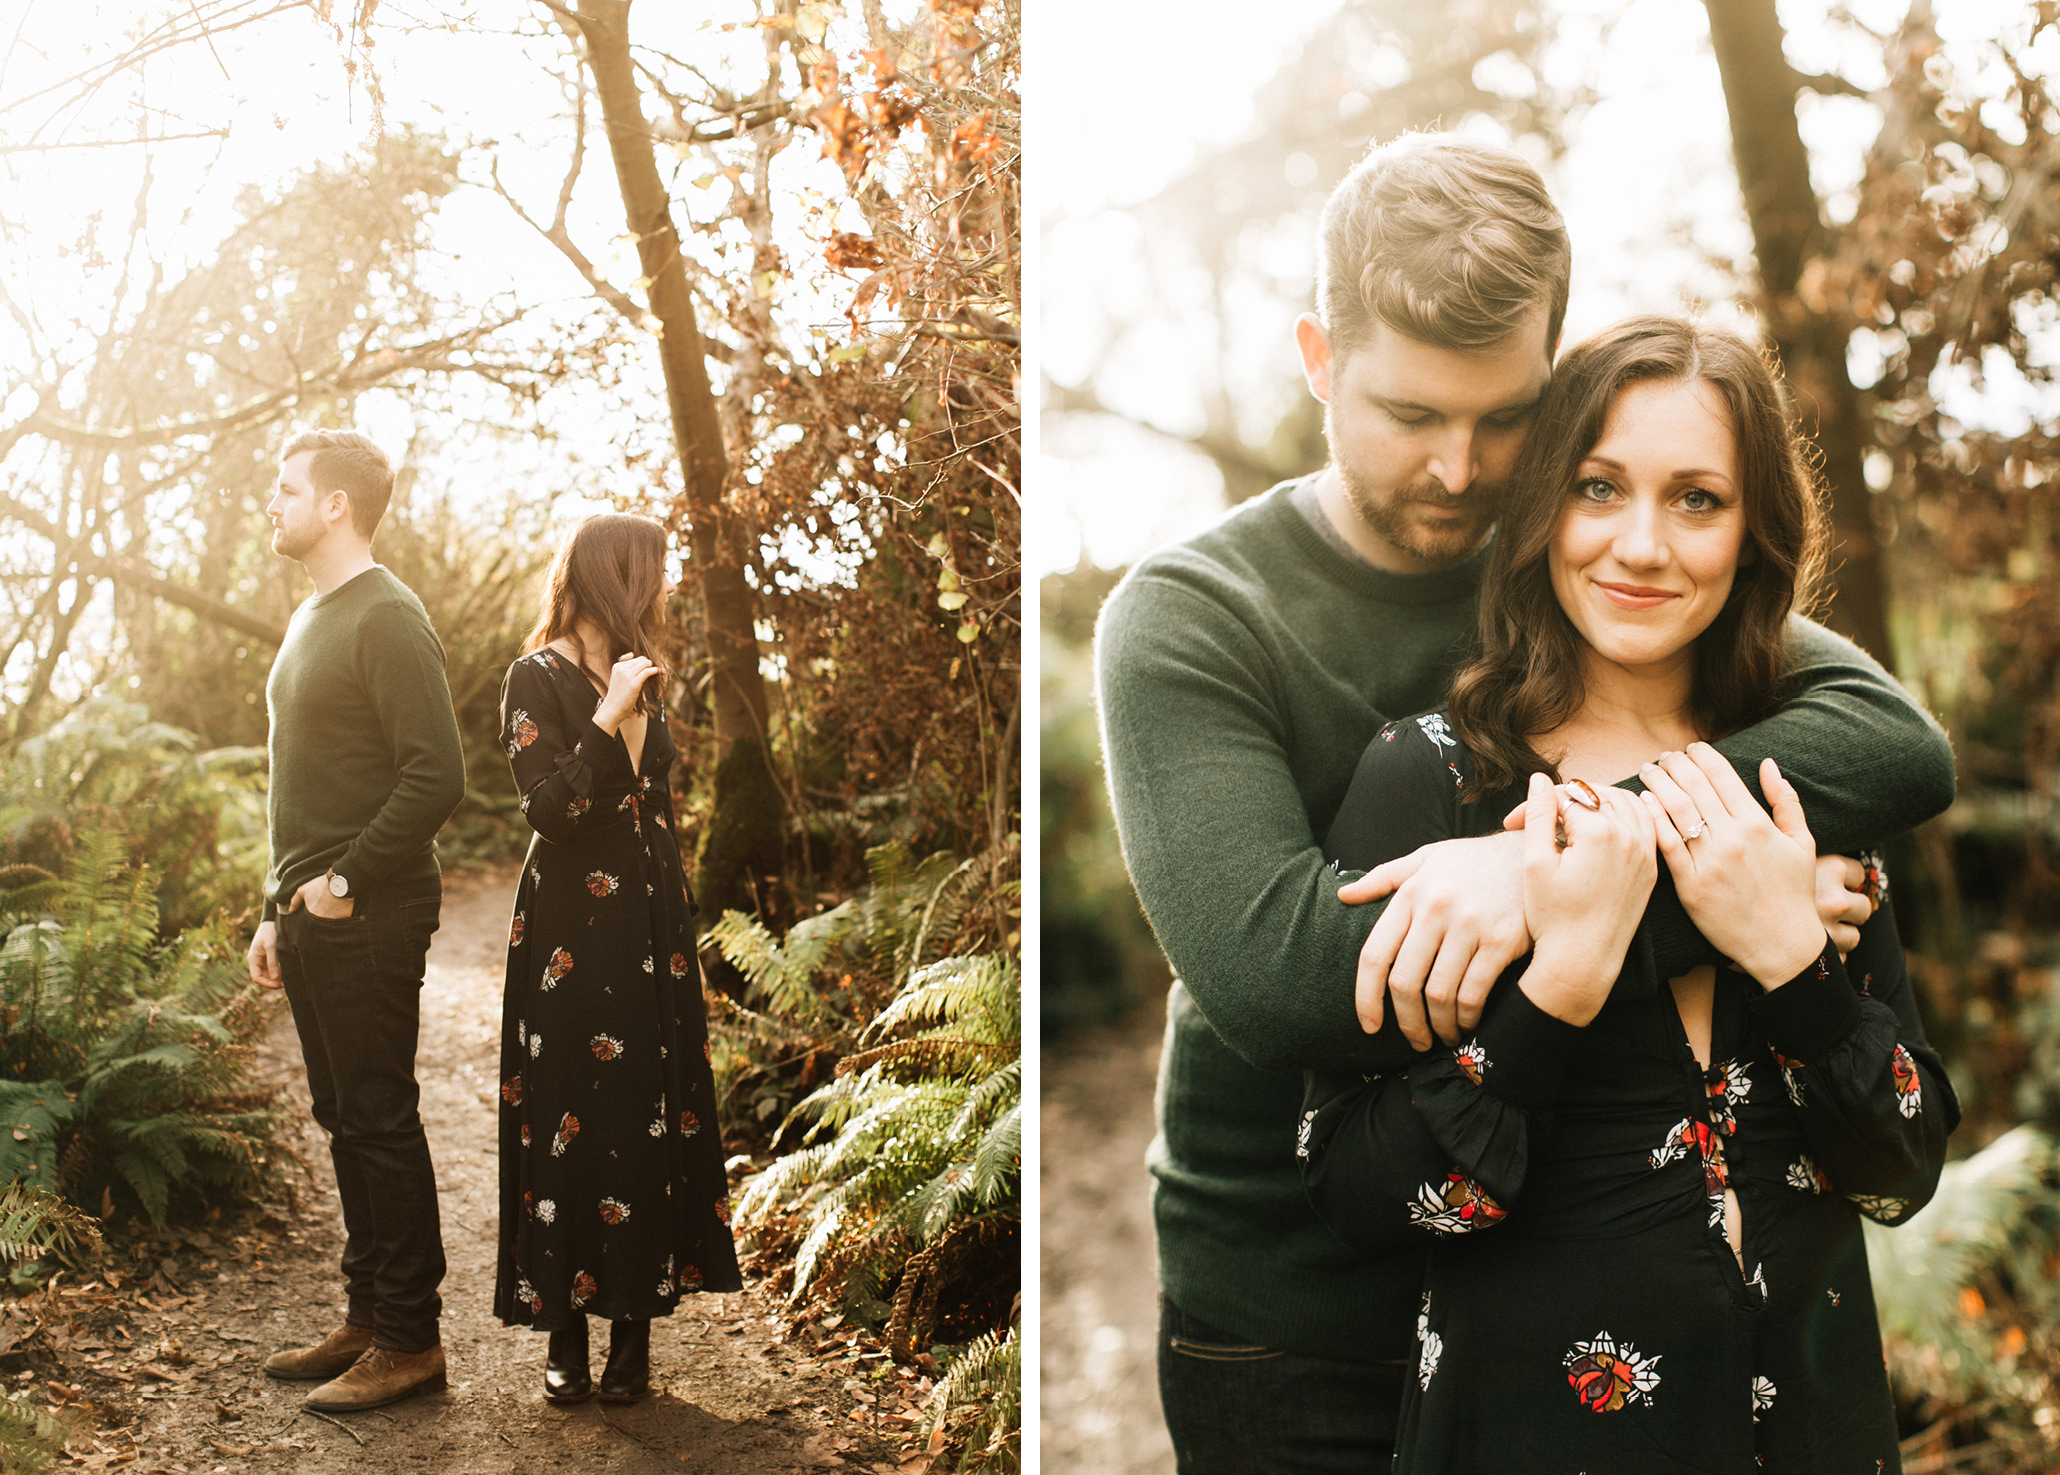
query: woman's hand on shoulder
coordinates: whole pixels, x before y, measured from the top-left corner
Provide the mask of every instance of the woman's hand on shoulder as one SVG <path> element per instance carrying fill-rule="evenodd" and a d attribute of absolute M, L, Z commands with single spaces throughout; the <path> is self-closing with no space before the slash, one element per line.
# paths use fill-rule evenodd
<path fill-rule="evenodd" d="M 659 674 L 659 668 L 647 658 L 637 655 L 623 655 L 611 669 L 607 690 L 595 710 L 594 723 L 604 731 L 613 734 L 623 721 L 636 709 L 644 682 Z"/>
<path fill-rule="evenodd" d="M 1520 985 L 1539 1009 L 1572 1024 L 1586 1024 L 1602 1007 L 1619 972 L 1657 876 L 1654 816 L 1627 792 L 1611 787 L 1598 791 L 1576 780 L 1583 802 L 1576 802 L 1543 774 L 1532 775 L 1525 805 L 1525 914 L 1537 945 Z"/>
<path fill-rule="evenodd" d="M 1800 972 L 1824 947 L 1827 933 L 1818 908 L 1816 850 L 1797 794 L 1770 757 L 1762 761 L 1760 779 L 1773 813 L 1763 810 L 1726 759 L 1708 744 L 1696 743 L 1684 753 L 1669 753 L 1639 770 L 1647 791 L 1642 801 L 1657 823 L 1658 844 L 1689 917 L 1716 948 L 1766 988 L 1777 987 Z"/>

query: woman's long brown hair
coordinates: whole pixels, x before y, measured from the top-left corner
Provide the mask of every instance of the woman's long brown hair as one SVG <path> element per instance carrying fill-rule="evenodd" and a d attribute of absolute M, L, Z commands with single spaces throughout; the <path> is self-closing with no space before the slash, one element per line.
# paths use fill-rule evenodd
<path fill-rule="evenodd" d="M 663 527 L 650 519 L 622 514 L 598 514 L 583 521 L 561 545 L 551 567 L 536 624 L 524 641 L 524 652 L 534 651 L 560 638 L 568 639 L 579 653 L 582 667 L 592 673 L 592 656 L 578 636 L 578 626 L 583 620 L 599 629 L 608 645 L 599 655 L 604 671 L 625 653 L 642 656 L 665 669 L 659 652 L 667 543 Z M 661 704 L 662 679 L 644 683 L 640 690 L 639 708 L 654 714 Z"/>
<path fill-rule="evenodd" d="M 1564 355 L 1537 410 L 1507 491 L 1483 581 L 1478 651 L 1456 678 L 1450 708 L 1454 732 L 1475 756 L 1480 783 L 1468 802 L 1496 792 L 1533 771 L 1559 777 L 1555 765 L 1532 744 L 1573 717 L 1584 700 L 1580 637 L 1553 593 L 1547 555 L 1575 485 L 1578 467 L 1600 438 L 1610 408 L 1624 388 L 1643 382 L 1695 382 L 1709 385 L 1725 403 L 1736 440 L 1747 533 L 1727 604 L 1697 641 L 1691 715 L 1704 735 L 1714 739 L 1749 725 L 1780 702 L 1787 679 L 1783 629 L 1792 611 L 1809 609 L 1825 559 L 1826 529 L 1821 490 L 1774 368 L 1760 352 L 1730 332 L 1670 317 L 1642 316 L 1620 321 Z"/>

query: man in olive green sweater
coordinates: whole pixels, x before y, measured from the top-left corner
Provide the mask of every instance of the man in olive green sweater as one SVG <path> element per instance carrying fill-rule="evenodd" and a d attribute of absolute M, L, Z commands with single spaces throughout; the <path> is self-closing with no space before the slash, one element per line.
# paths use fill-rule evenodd
<path fill-rule="evenodd" d="M 295 613 L 268 679 L 271 857 L 261 922 L 248 954 L 252 976 L 263 986 L 285 988 L 302 1044 L 315 1118 L 329 1135 L 347 1237 L 342 1259 L 347 1305 L 343 1323 L 314 1345 L 275 1353 L 264 1367 L 274 1377 L 323 1380 L 305 1402 L 324 1413 L 373 1408 L 445 1383 L 439 1288 L 445 1269 L 433 1166 L 419 1113 L 414 1061 L 427 948 L 438 923 L 442 887 L 432 839 L 464 795 L 464 763 L 440 644 L 419 599 L 371 557 L 370 544 L 395 481 L 386 455 L 362 435 L 324 430 L 301 435 L 287 446 L 272 503 L 273 550 L 306 566 L 316 591 Z"/>
<path fill-rule="evenodd" d="M 1498 494 L 1545 381 L 1568 295 L 1567 237 L 1541 180 L 1513 153 L 1431 135 L 1385 145 L 1340 184 L 1324 214 L 1319 308 L 1296 329 L 1311 390 L 1326 403 L 1330 468 L 1275 488 L 1200 535 L 1142 561 L 1108 600 L 1097 633 L 1098 696 L 1112 802 L 1130 874 L 1175 974 L 1159 1088 L 1160 1133 L 1150 1155 L 1162 1296 L 1161 1397 L 1183 1475 L 1385 1469 L 1413 1342 L 1423 1263 L 1414 1250 L 1370 1260 L 1347 1249 L 1308 1208 L 1294 1157 L 1303 1067 L 1387 1073 L 1408 1067 L 1410 1047 L 1371 1032 L 1385 1006 L 1419 1049 L 1472 1023 L 1501 969 L 1526 951 L 1518 835 L 1451 842 L 1344 887 L 1344 898 L 1364 903 L 1407 876 L 1387 906 L 1347 905 L 1319 847 L 1365 746 L 1388 721 L 1438 705 L 1475 630 L 1477 586 Z M 1757 759 L 1771 752 L 1798 787 L 1823 851 L 1849 850 L 1926 818 L 1951 800 L 1953 759 L 1943 736 L 1875 664 L 1850 644 L 1798 619 L 1791 636 L 1798 694 L 1769 720 L 1718 745 L 1755 784 Z M 1663 880 L 1638 941 L 1666 978 L 1713 958 Z"/>

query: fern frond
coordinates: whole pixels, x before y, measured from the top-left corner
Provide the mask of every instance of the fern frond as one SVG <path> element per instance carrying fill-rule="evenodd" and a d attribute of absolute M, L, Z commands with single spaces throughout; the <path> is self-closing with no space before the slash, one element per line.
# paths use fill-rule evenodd
<path fill-rule="evenodd" d="M 31 1475 L 44 1469 L 63 1450 L 66 1439 L 65 1426 L 53 1417 L 37 1412 L 26 1393 L 18 1395 L 0 1393 L 0 1470 L 9 1475 Z"/>
<path fill-rule="evenodd" d="M 1021 1413 L 1021 1350 L 1018 1326 L 1011 1325 L 1004 1334 L 986 1333 L 965 1346 L 948 1364 L 926 1407 L 922 1436 L 930 1439 L 954 1409 L 972 1409 L 978 1412 L 960 1431 L 967 1453 L 953 1468 L 963 1473 L 1018 1469 Z"/>
<path fill-rule="evenodd" d="M 53 1251 L 67 1251 L 83 1243 L 97 1244 L 100 1238 L 98 1221 L 59 1196 L 18 1180 L 0 1190 L 0 1261 L 33 1259 Z"/>

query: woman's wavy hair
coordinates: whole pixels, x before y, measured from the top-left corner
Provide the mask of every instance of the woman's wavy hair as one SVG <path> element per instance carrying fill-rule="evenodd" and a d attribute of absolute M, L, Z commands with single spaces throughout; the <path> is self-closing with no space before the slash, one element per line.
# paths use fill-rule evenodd
<path fill-rule="evenodd" d="M 1695 382 L 1710 385 L 1727 407 L 1736 441 L 1747 533 L 1733 587 L 1721 612 L 1696 643 L 1696 680 L 1690 713 L 1706 737 L 1717 738 L 1750 724 L 1780 702 L 1788 679 L 1783 632 L 1789 614 L 1810 609 L 1825 565 L 1827 529 L 1820 485 L 1774 365 L 1759 350 L 1728 331 L 1666 316 L 1638 316 L 1609 327 L 1563 355 L 1536 413 L 1504 498 L 1496 537 L 1483 578 L 1478 648 L 1456 679 L 1450 705 L 1454 731 L 1476 757 L 1480 784 L 1470 801 L 1499 790 L 1534 771 L 1559 777 L 1555 765 L 1533 747 L 1532 736 L 1553 731 L 1575 715 L 1583 699 L 1581 639 L 1557 600 L 1548 569 L 1548 550 L 1567 508 L 1579 465 L 1598 442 L 1611 406 L 1628 386 L 1649 382 Z"/>
<path fill-rule="evenodd" d="M 623 654 L 642 655 L 664 670 L 659 652 L 667 543 L 666 531 L 651 519 L 623 514 L 599 514 L 585 519 L 562 543 L 552 563 L 540 606 L 539 619 L 523 643 L 526 654 L 563 637 L 579 651 L 582 666 L 591 669 L 593 655 L 579 638 L 578 627 L 583 620 L 598 628 L 608 645 L 599 655 L 604 670 Z M 642 685 L 639 706 L 648 713 L 655 713 L 661 700 L 662 678 Z"/>

